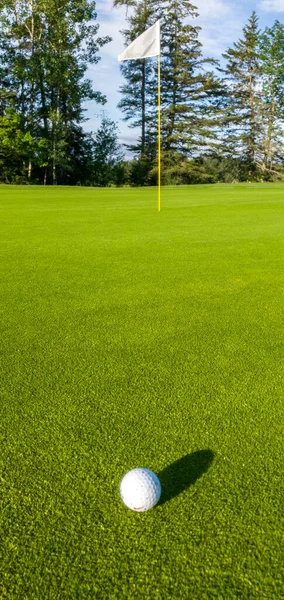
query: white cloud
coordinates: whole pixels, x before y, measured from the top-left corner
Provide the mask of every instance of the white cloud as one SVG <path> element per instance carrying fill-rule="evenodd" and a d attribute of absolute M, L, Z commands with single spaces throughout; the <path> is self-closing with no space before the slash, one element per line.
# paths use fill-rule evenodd
<path fill-rule="evenodd" d="M 228 27 L 222 34 L 212 27 L 210 28 L 203 28 L 199 35 L 199 39 L 202 44 L 203 48 L 203 55 L 206 57 L 213 58 L 218 60 L 222 60 L 222 54 L 227 51 L 228 48 L 232 46 L 233 41 L 237 41 L 241 35 L 241 31 L 239 27 L 232 29 Z"/>
<path fill-rule="evenodd" d="M 207 19 L 207 18 L 220 20 L 223 16 L 228 15 L 231 11 L 230 5 L 222 0 L 199 0 L 196 2 L 198 9 L 198 13 L 202 19 Z"/>
<path fill-rule="evenodd" d="M 280 12 L 284 12 L 284 0 L 261 0 L 259 8 L 265 12 L 276 12 L 274 13 Z"/>
<path fill-rule="evenodd" d="M 237 12 L 235 4 L 227 0 L 196 0 L 199 16 L 194 22 L 202 28 L 199 34 L 199 38 L 203 46 L 203 52 L 205 56 L 221 59 L 223 53 L 232 45 L 232 41 L 236 41 L 240 36 L 243 25 L 243 17 L 242 10 Z"/>

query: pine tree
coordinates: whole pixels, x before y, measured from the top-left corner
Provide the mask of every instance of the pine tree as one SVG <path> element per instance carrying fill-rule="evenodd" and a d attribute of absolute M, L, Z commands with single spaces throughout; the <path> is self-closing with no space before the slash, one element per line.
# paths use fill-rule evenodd
<path fill-rule="evenodd" d="M 115 177 L 115 169 L 117 164 L 123 161 L 123 155 L 118 140 L 118 129 L 116 123 L 109 118 L 106 114 L 103 114 L 101 124 L 93 138 L 93 164 L 92 173 L 94 185 L 98 185 L 104 187 L 112 183 Z"/>
<path fill-rule="evenodd" d="M 196 8 L 187 0 L 144 0 L 143 5 L 149 16 L 147 27 L 160 18 L 161 22 L 161 105 L 163 174 L 170 173 L 172 166 L 176 170 L 176 163 L 187 158 L 191 154 L 196 154 L 206 147 L 214 135 L 216 109 L 212 100 L 217 91 L 219 83 L 212 72 L 206 72 L 205 65 L 214 65 L 216 61 L 202 57 L 201 44 L 198 39 L 200 28 L 186 23 L 187 19 L 197 17 Z M 126 112 L 126 119 L 133 119 L 133 125 L 146 124 L 146 136 L 142 135 L 139 145 L 135 149 L 143 153 L 145 146 L 141 143 L 146 137 L 147 159 L 157 157 L 157 77 L 156 60 L 152 61 L 148 60 L 149 69 L 146 86 L 137 65 L 138 61 L 129 61 L 129 66 L 121 67 L 128 82 L 121 90 L 124 96 L 119 106 Z M 130 28 L 127 33 L 126 42 L 133 40 L 140 33 L 146 29 L 146 22 L 141 19 L 142 3 L 134 0 L 116 0 L 115 5 L 122 4 L 132 9 L 132 17 L 128 17 Z M 145 108 L 139 103 L 137 91 L 141 89 L 146 90 L 144 97 L 149 108 L 145 118 Z M 145 171 L 145 157 L 142 166 L 137 165 L 137 174 Z M 158 168 L 154 168 L 150 177 L 151 182 Z M 138 30 L 134 25 L 138 23 L 144 25 Z"/>
<path fill-rule="evenodd" d="M 203 57 L 201 44 L 199 40 L 200 27 L 188 23 L 189 18 L 193 20 L 198 14 L 195 6 L 187 0 L 156 0 L 158 13 L 162 20 L 162 29 L 161 50 L 162 54 L 161 71 L 162 127 L 162 142 L 164 166 L 163 171 L 176 169 L 176 162 L 182 164 L 184 160 L 208 150 L 211 142 L 214 138 L 214 128 L 216 124 L 216 114 L 215 97 L 218 93 L 219 83 L 213 72 L 206 69 L 219 64 L 212 59 Z"/>
<path fill-rule="evenodd" d="M 124 120 L 129 122 L 131 128 L 138 128 L 141 132 L 137 143 L 128 145 L 128 149 L 141 157 L 147 154 L 156 154 L 156 148 L 153 149 L 153 143 L 150 124 L 153 117 L 153 105 L 155 102 L 155 88 L 157 87 L 156 68 L 156 61 L 149 59 L 140 59 L 142 60 L 128 61 L 121 64 L 121 71 L 127 82 L 120 89 L 122 98 L 118 105 L 124 114 Z M 156 21 L 152 0 L 114 0 L 114 6 L 125 6 L 127 10 L 126 18 L 128 25 L 128 29 L 123 31 L 126 46 L 128 45 Z M 133 8 L 130 14 L 129 8 Z"/>
<path fill-rule="evenodd" d="M 260 116 L 262 103 L 261 82 L 260 37 L 257 14 L 253 12 L 248 23 L 243 30 L 243 37 L 222 55 L 227 61 L 227 65 L 224 71 L 227 81 L 227 94 L 226 109 L 223 120 L 225 137 L 224 142 L 224 153 L 232 156 L 241 157 L 247 170 L 248 177 L 254 177 L 261 162 L 263 133 L 263 128 Z"/>
<path fill-rule="evenodd" d="M 261 67 L 263 84 L 262 87 L 263 98 L 262 109 L 262 117 L 264 129 L 263 156 L 261 167 L 266 176 L 277 174 L 284 160 L 283 141 L 284 99 L 284 25 L 277 21 L 274 24 L 271 28 L 266 28 L 261 36 L 260 44 Z"/>

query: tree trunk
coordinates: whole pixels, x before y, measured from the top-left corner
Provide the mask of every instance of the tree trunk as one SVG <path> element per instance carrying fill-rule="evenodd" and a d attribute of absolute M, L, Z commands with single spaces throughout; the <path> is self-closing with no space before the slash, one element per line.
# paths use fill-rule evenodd
<path fill-rule="evenodd" d="M 146 99 L 145 97 L 146 93 L 145 86 L 146 82 L 145 65 L 145 60 L 143 60 L 142 67 L 142 85 L 141 89 L 142 111 L 142 123 L 141 144 L 141 154 L 145 154 L 145 141 L 146 121 L 146 116 L 145 111 Z"/>
<path fill-rule="evenodd" d="M 46 99 L 44 87 L 44 83 L 42 69 L 40 72 L 40 92 L 41 96 L 42 112 L 42 119 L 43 119 L 45 135 L 46 139 L 48 139 L 48 121 L 47 114 Z"/>
<path fill-rule="evenodd" d="M 142 85 L 141 89 L 142 99 L 141 97 L 142 103 L 142 122 L 141 145 L 141 154 L 145 154 L 146 127 L 146 64 L 144 59 L 142 63 Z M 147 0 L 144 0 L 144 22 L 145 28 L 147 25 Z"/>
<path fill-rule="evenodd" d="M 55 143 L 54 145 L 54 152 L 53 165 L 52 169 L 53 179 L 53 185 L 57 185 L 57 179 L 56 170 L 56 166 L 55 149 Z"/>
<path fill-rule="evenodd" d="M 250 100 L 251 118 L 250 120 L 251 122 L 250 140 L 249 145 L 249 154 L 251 162 L 251 163 L 255 163 L 255 142 L 256 126 L 255 117 L 256 119 L 255 110 L 255 103 L 253 85 L 253 67 L 250 68 L 249 81 L 249 96 Z"/>
<path fill-rule="evenodd" d="M 60 120 L 60 91 L 58 88 L 56 95 L 56 115 L 54 123 L 53 132 L 53 166 L 52 170 L 53 174 L 53 185 L 57 185 L 57 168 L 56 170 L 57 164 L 57 132 Z"/>
<path fill-rule="evenodd" d="M 272 139 L 273 129 L 275 118 L 275 102 L 274 93 L 272 96 L 271 110 L 270 112 L 268 128 L 267 137 L 266 151 L 265 164 L 266 168 L 272 167 Z"/>
<path fill-rule="evenodd" d="M 34 61 L 35 39 L 35 30 L 34 7 L 34 0 L 29 0 L 30 9 L 31 17 L 31 28 L 27 27 L 30 36 L 31 46 L 32 75 L 31 89 L 30 104 L 30 115 L 31 119 L 30 130 L 31 136 L 34 137 L 34 92 L 35 88 L 34 73 Z M 31 180 L 32 172 L 32 161 L 30 157 L 28 167 L 28 179 Z"/>

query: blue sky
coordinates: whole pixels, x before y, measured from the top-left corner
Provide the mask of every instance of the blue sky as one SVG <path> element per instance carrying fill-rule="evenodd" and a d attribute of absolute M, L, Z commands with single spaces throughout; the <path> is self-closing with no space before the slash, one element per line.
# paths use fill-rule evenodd
<path fill-rule="evenodd" d="M 202 27 L 200 34 L 204 54 L 210 57 L 219 58 L 223 52 L 242 36 L 242 29 L 254 9 L 258 14 L 260 28 L 270 25 L 277 19 L 284 22 L 284 0 L 193 0 L 193 4 L 198 7 L 199 17 L 192 22 Z M 108 101 L 104 109 L 112 119 L 118 123 L 120 134 L 120 142 L 125 143 L 133 142 L 135 138 L 135 131 L 129 128 L 127 124 L 122 120 L 123 115 L 117 107 L 120 98 L 119 89 L 123 82 L 117 57 L 124 47 L 124 42 L 120 30 L 125 27 L 125 9 L 119 8 L 113 9 L 113 0 L 97 0 L 97 20 L 100 25 L 99 35 L 109 35 L 113 38 L 111 43 L 107 44 L 100 52 L 101 59 L 99 63 L 91 67 L 88 72 L 88 77 L 94 82 L 94 88 L 104 93 L 107 97 Z M 85 131 L 95 131 L 100 124 L 102 108 L 93 102 L 89 102 L 85 105 L 87 109 L 86 115 L 89 119 L 84 126 Z"/>

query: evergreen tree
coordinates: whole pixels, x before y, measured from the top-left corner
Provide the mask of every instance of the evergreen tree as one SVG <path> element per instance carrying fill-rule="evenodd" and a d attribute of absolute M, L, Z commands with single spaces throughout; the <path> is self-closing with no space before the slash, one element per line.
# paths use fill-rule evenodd
<path fill-rule="evenodd" d="M 140 60 L 131 60 L 121 64 L 121 71 L 127 82 L 120 89 L 122 98 L 118 105 L 124 113 L 124 120 L 129 122 L 131 128 L 138 128 L 141 132 L 137 143 L 128 145 L 128 149 L 141 156 L 151 153 L 155 155 L 156 152 L 155 143 L 152 138 L 150 124 L 153 117 L 153 111 L 157 110 L 155 106 L 155 88 L 157 87 L 156 66 L 156 61 L 149 59 L 142 59 Z M 154 23 L 156 19 L 152 0 L 114 0 L 114 6 L 125 6 L 127 10 L 127 14 L 126 18 L 129 28 L 123 31 L 126 46 L 128 45 Z M 128 8 L 133 8 L 130 14 Z"/>
<path fill-rule="evenodd" d="M 161 21 L 161 110 L 163 165 L 162 174 L 170 173 L 171 167 L 188 155 L 196 153 L 208 145 L 210 138 L 214 137 L 214 126 L 216 126 L 216 108 L 211 100 L 218 92 L 219 83 L 212 73 L 205 70 L 205 64 L 215 64 L 214 60 L 202 58 L 201 45 L 198 38 L 200 28 L 187 24 L 187 19 L 197 16 L 196 8 L 187 0 L 144 0 L 143 5 L 147 9 L 148 21 L 141 19 L 142 11 L 142 3 L 135 0 L 116 0 L 115 5 L 125 5 L 132 10 L 132 16 L 128 18 L 130 28 L 126 33 L 126 42 L 129 43 L 160 17 Z M 146 138 L 147 158 L 152 160 L 157 155 L 157 78 L 156 61 L 146 60 L 150 70 L 147 76 L 148 87 L 144 85 L 144 81 L 137 64 L 141 61 L 131 61 L 122 69 L 128 83 L 121 89 L 123 96 L 120 106 L 126 113 L 126 119 L 133 119 L 133 126 L 146 122 L 146 136 L 141 135 L 140 145 L 135 148 L 143 155 L 146 146 L 141 141 Z M 149 108 L 145 119 L 145 107 L 140 104 L 137 91 L 141 89 L 146 90 L 145 101 Z M 137 161 L 137 173 L 143 173 L 147 161 L 143 157 Z M 157 167 L 144 174 L 151 182 L 156 175 Z M 139 23 L 140 28 L 135 27 Z"/>
<path fill-rule="evenodd" d="M 223 121 L 224 127 L 224 153 L 231 156 L 240 156 L 244 162 L 244 167 L 247 171 L 248 177 L 255 177 L 261 161 L 263 134 L 263 128 L 260 116 L 262 102 L 261 83 L 260 32 L 258 28 L 258 19 L 254 11 L 243 31 L 243 37 L 222 55 L 227 61 L 227 65 L 224 71 L 227 79 L 227 92 L 226 109 Z"/>
<path fill-rule="evenodd" d="M 267 27 L 261 36 L 260 41 L 261 66 L 263 86 L 262 87 L 263 98 L 262 109 L 262 117 L 264 129 L 263 152 L 263 157 L 261 167 L 266 177 L 278 173 L 284 158 L 283 143 L 284 98 L 284 25 L 277 20 L 271 28 Z"/>
<path fill-rule="evenodd" d="M 160 0 L 156 4 L 162 20 L 161 53 L 162 57 L 161 72 L 161 95 L 162 113 L 163 147 L 168 152 L 172 151 L 187 152 L 189 139 L 188 137 L 189 129 L 185 123 L 195 110 L 198 84 L 194 72 L 201 59 L 201 45 L 198 39 L 198 33 L 200 28 L 185 24 L 185 19 L 198 16 L 196 9 L 188 0 Z"/>
<path fill-rule="evenodd" d="M 195 6 L 187 0 L 156 0 L 157 11 L 162 21 L 161 57 L 161 86 L 163 167 L 162 172 L 171 174 L 172 168 L 176 169 L 176 163 L 182 164 L 184 160 L 190 156 L 195 156 L 207 149 L 216 137 L 214 131 L 217 122 L 218 106 L 216 99 L 220 93 L 220 83 L 212 71 L 207 71 L 208 67 L 218 65 L 217 61 L 203 57 L 201 44 L 199 38 L 200 27 L 188 23 L 188 19 L 194 19 L 198 14 Z"/>
<path fill-rule="evenodd" d="M 103 115 L 102 122 L 93 139 L 93 159 L 92 180 L 95 185 L 102 186 L 104 187 L 113 183 L 116 177 L 116 168 L 123 160 L 123 155 L 118 140 L 118 129 L 116 123 L 105 115 Z"/>

